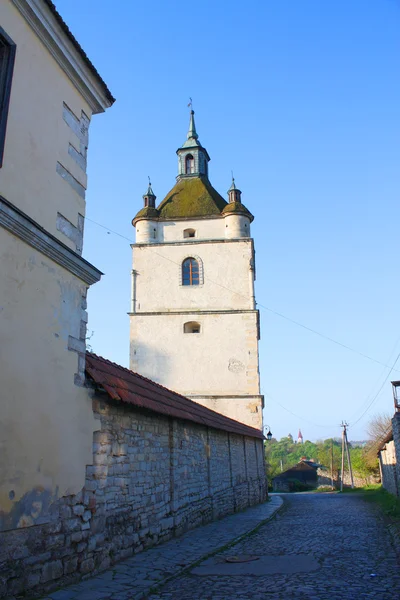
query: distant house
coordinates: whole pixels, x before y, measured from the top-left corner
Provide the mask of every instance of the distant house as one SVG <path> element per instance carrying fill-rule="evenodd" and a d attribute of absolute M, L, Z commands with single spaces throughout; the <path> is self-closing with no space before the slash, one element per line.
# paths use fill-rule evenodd
<path fill-rule="evenodd" d="M 396 448 L 393 433 L 392 427 L 387 434 L 382 440 L 378 448 L 378 455 L 380 471 L 382 486 L 389 492 L 395 495 L 399 495 L 399 490 L 397 468 Z"/>
<path fill-rule="evenodd" d="M 299 482 L 305 486 L 315 488 L 318 484 L 318 475 L 317 471 L 321 466 L 321 465 L 311 460 L 301 460 L 299 463 L 283 472 L 272 480 L 273 488 L 274 491 L 295 491 L 296 487 L 296 482 Z"/>

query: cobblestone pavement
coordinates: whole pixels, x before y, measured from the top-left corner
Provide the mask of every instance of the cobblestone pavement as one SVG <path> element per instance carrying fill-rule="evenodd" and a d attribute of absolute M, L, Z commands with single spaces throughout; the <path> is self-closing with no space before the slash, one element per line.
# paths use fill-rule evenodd
<path fill-rule="evenodd" d="M 248 509 L 191 531 L 180 537 L 167 542 L 144 552 L 135 555 L 131 558 L 116 565 L 111 569 L 92 578 L 49 594 L 44 600 L 139 600 L 147 597 L 153 588 L 177 576 L 188 568 L 209 555 L 227 546 L 255 529 L 267 520 L 271 518 L 282 505 L 282 499 L 278 496 L 273 496 L 269 502 Z M 175 597 L 173 593 L 167 597 Z"/>
<path fill-rule="evenodd" d="M 290 600 L 294 599 L 335 600 L 358 600 L 362 599 L 387 600 L 400 600 L 400 562 L 391 543 L 390 534 L 376 508 L 359 495 L 343 494 L 297 494 L 284 496 L 285 506 L 274 519 L 232 547 L 203 562 L 200 566 L 171 581 L 160 590 L 147 596 L 148 600 Z M 227 564 L 226 557 L 243 559 L 246 555 L 260 557 L 257 570 L 257 560 L 247 563 Z M 270 574 L 265 574 L 263 568 L 268 569 Z"/>

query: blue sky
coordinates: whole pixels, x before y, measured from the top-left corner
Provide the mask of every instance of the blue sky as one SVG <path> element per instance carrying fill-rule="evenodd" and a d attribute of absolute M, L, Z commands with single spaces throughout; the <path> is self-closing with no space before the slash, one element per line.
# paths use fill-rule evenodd
<path fill-rule="evenodd" d="M 125 0 L 56 0 L 56 6 L 118 100 L 110 110 L 93 118 L 90 133 L 87 208 L 84 256 L 106 274 L 89 292 L 89 330 L 94 332 L 91 342 L 94 351 L 127 367 L 129 358 L 129 311 L 131 252 L 127 239 L 134 240 L 131 220 L 141 206 L 149 174 L 159 202 L 174 184 L 177 171 L 176 148 L 184 141 L 188 123 L 188 98 L 192 96 L 200 140 L 211 156 L 210 180 L 223 196 L 230 185 L 231 168 L 243 193 L 242 200 L 256 217 L 252 227 L 256 248 L 257 269 L 256 296 L 260 304 L 392 367 L 400 349 L 399 306 L 400 298 L 399 265 L 400 7 L 399 0 L 272 0 L 180 2 L 173 0 L 133 1 Z M 363 439 L 369 418 L 376 413 L 393 413 L 390 380 L 400 378 L 400 358 L 393 371 L 327 340 L 261 307 L 260 372 L 266 402 L 265 421 L 278 438 L 301 429 L 306 440 L 340 435 L 341 419 L 350 421 L 349 439 Z M 382 391 L 363 415 L 383 383 Z"/>

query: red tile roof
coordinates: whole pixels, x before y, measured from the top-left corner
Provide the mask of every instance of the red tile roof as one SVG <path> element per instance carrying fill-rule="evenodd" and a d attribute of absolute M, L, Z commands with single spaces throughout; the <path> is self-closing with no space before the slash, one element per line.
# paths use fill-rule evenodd
<path fill-rule="evenodd" d="M 139 408 L 144 408 L 157 413 L 197 423 L 203 425 L 237 434 L 264 439 L 263 433 L 259 430 L 245 425 L 204 407 L 199 404 L 148 379 L 130 370 L 109 361 L 92 353 L 86 353 L 86 373 L 93 380 L 94 384 L 104 389 L 111 399 L 131 404 Z"/>

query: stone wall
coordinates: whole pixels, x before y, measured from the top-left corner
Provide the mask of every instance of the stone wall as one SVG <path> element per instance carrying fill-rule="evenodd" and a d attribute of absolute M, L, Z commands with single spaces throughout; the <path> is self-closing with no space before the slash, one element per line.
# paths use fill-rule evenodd
<path fill-rule="evenodd" d="M 262 440 L 230 433 L 140 410 L 130 405 L 113 402 L 95 394 L 92 407 L 99 426 L 94 434 L 93 463 L 86 467 L 85 487 L 77 494 L 61 498 L 49 507 L 50 521 L 45 524 L 6 531 L 0 534 L 0 597 L 9 597 L 25 591 L 32 597 L 107 568 L 114 563 L 146 548 L 180 534 L 189 529 L 265 500 L 267 495 Z"/>
<path fill-rule="evenodd" d="M 353 471 L 353 479 L 354 487 L 365 487 L 363 486 L 379 483 L 379 477 L 373 474 L 365 476 Z M 331 486 L 332 481 L 331 478 L 330 470 L 324 469 L 318 469 L 317 473 L 318 475 L 318 486 Z M 333 477 L 333 482 L 336 489 L 340 489 L 340 470 L 334 470 Z M 346 469 L 344 473 L 343 482 L 344 487 L 351 487 L 351 479 L 349 471 Z"/>

